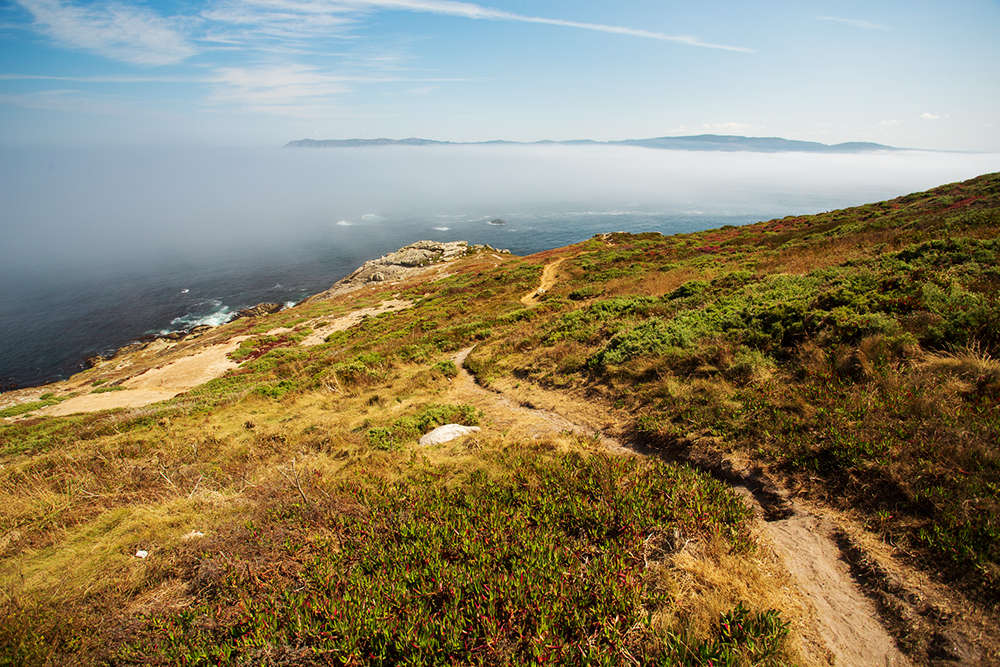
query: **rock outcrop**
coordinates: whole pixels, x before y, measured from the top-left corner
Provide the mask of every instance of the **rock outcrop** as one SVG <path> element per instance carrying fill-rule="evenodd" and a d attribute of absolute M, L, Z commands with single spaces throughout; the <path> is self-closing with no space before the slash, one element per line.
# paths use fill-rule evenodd
<path fill-rule="evenodd" d="M 260 303 L 253 307 L 241 310 L 231 317 L 229 321 L 233 321 L 244 318 L 253 318 L 278 312 L 284 308 L 283 304 L 279 303 Z"/>
<path fill-rule="evenodd" d="M 368 261 L 348 276 L 334 284 L 331 288 L 306 300 L 312 302 L 327 300 L 372 284 L 397 282 L 422 273 L 436 265 L 462 257 L 471 251 L 466 241 L 440 242 L 426 240 L 414 243 L 374 260 Z"/>

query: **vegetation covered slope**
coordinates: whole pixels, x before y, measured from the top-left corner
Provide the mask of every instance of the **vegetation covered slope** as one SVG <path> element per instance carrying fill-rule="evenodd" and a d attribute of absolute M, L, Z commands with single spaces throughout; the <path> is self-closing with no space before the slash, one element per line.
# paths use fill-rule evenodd
<path fill-rule="evenodd" d="M 808 613 L 761 542 L 751 512 L 720 479 L 737 473 L 772 480 L 806 500 L 825 505 L 891 549 L 900 562 L 949 585 L 981 618 L 994 618 L 1000 598 L 1000 438 L 1000 304 L 1000 174 L 868 206 L 685 235 L 613 234 L 521 259 L 481 253 L 448 265 L 441 274 L 220 327 L 175 353 L 248 335 L 232 356 L 241 367 L 170 401 L 145 407 L 55 418 L 24 414 L 0 424 L 0 569 L 5 595 L 0 613 L 0 644 L 6 664 L 518 664 L 541 661 L 574 664 L 818 664 L 829 660 L 810 637 Z M 490 412 L 456 388 L 454 354 L 472 345 L 467 365 L 481 384 L 523 400 L 585 405 L 588 421 L 624 441 L 668 457 L 613 455 L 585 434 L 531 432 L 514 413 Z M 311 347 L 303 344 L 323 321 L 391 299 L 411 300 L 413 307 L 367 318 Z M 450 421 L 483 427 L 479 435 L 432 448 L 416 445 L 419 435 Z M 918 664 L 941 659 L 932 638 L 910 635 L 904 622 L 898 639 Z M 114 387 L 131 371 L 121 364 L 94 369 L 73 380 Z M 542 268 L 560 260 L 552 287 L 537 294 Z M 987 662 L 997 638 L 979 637 Z"/>

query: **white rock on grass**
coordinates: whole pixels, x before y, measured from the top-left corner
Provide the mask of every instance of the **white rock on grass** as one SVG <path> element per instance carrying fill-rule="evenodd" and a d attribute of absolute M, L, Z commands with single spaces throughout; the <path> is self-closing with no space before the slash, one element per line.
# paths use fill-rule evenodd
<path fill-rule="evenodd" d="M 419 441 L 419 445 L 428 445 L 441 444 L 461 437 L 470 433 L 479 432 L 480 428 L 475 426 L 471 427 L 457 424 L 448 424 L 439 427 L 421 437 Z"/>

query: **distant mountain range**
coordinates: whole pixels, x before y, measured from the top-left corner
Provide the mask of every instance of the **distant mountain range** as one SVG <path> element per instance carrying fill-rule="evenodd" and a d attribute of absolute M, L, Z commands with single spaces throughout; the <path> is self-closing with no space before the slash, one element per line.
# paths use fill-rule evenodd
<path fill-rule="evenodd" d="M 901 149 L 870 142 L 848 142 L 831 145 L 815 142 L 791 140 L 774 137 L 748 137 L 705 134 L 701 135 L 613 141 L 606 142 L 587 140 L 521 142 L 499 140 L 484 142 L 451 142 L 412 138 L 398 140 L 382 138 L 376 139 L 317 140 L 305 139 L 290 141 L 285 147 L 359 147 L 397 145 L 418 146 L 441 145 L 495 145 L 500 144 L 523 145 L 605 145 L 634 146 L 658 149 L 704 151 L 794 152 L 831 153 L 854 153 L 876 151 L 892 151 Z"/>

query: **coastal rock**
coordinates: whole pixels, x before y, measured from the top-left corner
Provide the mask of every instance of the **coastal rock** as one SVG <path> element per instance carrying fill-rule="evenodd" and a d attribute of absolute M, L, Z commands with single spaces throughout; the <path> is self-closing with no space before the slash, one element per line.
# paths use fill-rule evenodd
<path fill-rule="evenodd" d="M 278 312 L 284 308 L 283 304 L 279 303 L 261 303 L 256 306 L 238 311 L 229 321 L 234 321 L 243 318 L 251 318 Z"/>
<path fill-rule="evenodd" d="M 457 424 L 448 424 L 436 428 L 420 438 L 419 443 L 422 446 L 440 444 L 459 438 L 470 433 L 478 432 L 482 429 L 474 426 L 470 427 Z"/>
<path fill-rule="evenodd" d="M 329 289 L 306 300 L 306 303 L 327 300 L 372 284 L 401 281 L 424 272 L 435 265 L 465 256 L 470 251 L 466 241 L 444 242 L 424 240 L 411 244 L 377 259 L 368 261 L 348 276 L 335 284 Z"/>
<path fill-rule="evenodd" d="M 502 226 L 507 224 L 504 220 L 500 218 L 497 218 L 490 221 L 489 224 L 497 226 Z"/>

